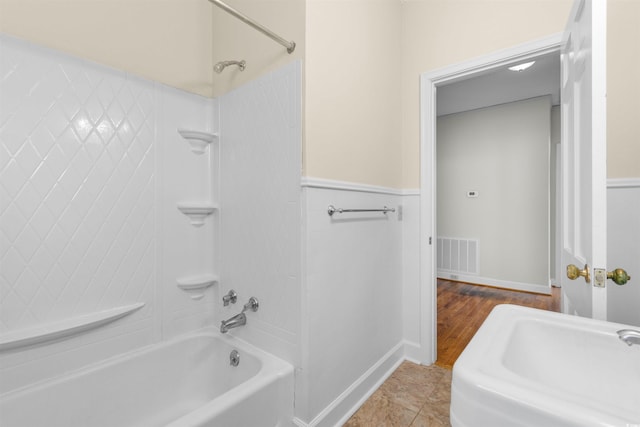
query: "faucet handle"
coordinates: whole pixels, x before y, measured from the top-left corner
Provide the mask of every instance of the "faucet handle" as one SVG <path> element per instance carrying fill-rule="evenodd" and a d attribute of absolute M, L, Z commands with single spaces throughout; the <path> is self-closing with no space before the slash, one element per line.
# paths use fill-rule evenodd
<path fill-rule="evenodd" d="M 229 303 L 235 304 L 237 300 L 237 294 L 232 288 L 227 294 L 223 296 L 223 305 L 228 307 Z"/>
<path fill-rule="evenodd" d="M 251 297 L 248 302 L 244 305 L 242 312 L 244 312 L 248 310 L 252 310 L 253 312 L 257 311 L 259 307 L 259 303 L 256 297 Z"/>

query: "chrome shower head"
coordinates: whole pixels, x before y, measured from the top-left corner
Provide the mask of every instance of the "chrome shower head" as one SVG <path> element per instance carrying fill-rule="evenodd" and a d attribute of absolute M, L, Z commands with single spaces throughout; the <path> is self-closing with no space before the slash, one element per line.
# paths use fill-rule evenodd
<path fill-rule="evenodd" d="M 226 66 L 223 62 L 218 62 L 214 67 L 214 71 L 217 73 L 221 73 Z"/>
<path fill-rule="evenodd" d="M 237 65 L 241 72 L 242 70 L 243 72 L 246 66 L 246 61 L 243 60 L 239 61 L 232 60 L 228 61 L 223 61 L 216 63 L 214 67 L 214 71 L 217 73 L 221 73 L 227 66 L 233 65 Z"/>

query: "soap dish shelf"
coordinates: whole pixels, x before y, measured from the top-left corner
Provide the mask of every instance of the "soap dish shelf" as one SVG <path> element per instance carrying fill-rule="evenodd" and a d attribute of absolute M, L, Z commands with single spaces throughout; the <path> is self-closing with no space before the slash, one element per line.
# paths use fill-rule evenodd
<path fill-rule="evenodd" d="M 218 278 L 213 275 L 203 275 L 205 276 L 200 276 L 180 278 L 177 279 L 177 286 L 181 289 L 190 294 L 192 299 L 197 300 L 203 298 L 204 294 L 204 290 L 218 282 Z"/>
<path fill-rule="evenodd" d="M 9 350 L 49 342 L 76 335 L 86 331 L 91 330 L 115 321 L 125 316 L 129 315 L 143 307 L 145 303 L 137 303 L 131 305 L 118 307 L 50 323 L 0 335 L 0 351 Z"/>
<path fill-rule="evenodd" d="M 191 225 L 198 227 L 203 225 L 206 217 L 214 212 L 218 208 L 214 204 L 208 203 L 188 203 L 180 203 L 176 206 L 183 214 L 189 217 Z"/>
<path fill-rule="evenodd" d="M 190 144 L 192 152 L 199 155 L 203 154 L 210 143 L 214 142 L 218 138 L 218 134 L 207 132 L 197 131 L 185 129 L 177 129 L 178 133 Z"/>

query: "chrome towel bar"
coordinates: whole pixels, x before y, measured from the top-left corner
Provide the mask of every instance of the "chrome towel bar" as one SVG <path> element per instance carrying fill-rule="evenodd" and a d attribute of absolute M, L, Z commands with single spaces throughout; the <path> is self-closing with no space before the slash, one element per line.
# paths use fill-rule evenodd
<path fill-rule="evenodd" d="M 381 209 L 350 209 L 336 208 L 332 205 L 329 205 L 327 211 L 329 216 L 333 216 L 335 213 L 342 214 L 340 213 L 359 212 L 381 212 L 385 214 L 385 216 L 387 212 L 394 212 L 397 210 L 394 208 L 389 208 L 385 206 Z"/>

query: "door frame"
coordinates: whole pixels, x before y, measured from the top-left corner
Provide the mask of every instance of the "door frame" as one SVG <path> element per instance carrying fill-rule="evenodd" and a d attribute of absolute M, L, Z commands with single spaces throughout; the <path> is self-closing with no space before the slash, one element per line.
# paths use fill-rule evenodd
<path fill-rule="evenodd" d="M 544 55 L 561 51 L 563 33 L 558 33 L 547 37 L 529 42 L 470 60 L 425 73 L 420 74 L 420 215 L 420 362 L 428 365 L 434 363 L 437 357 L 437 286 L 436 249 L 436 126 L 437 117 L 436 104 L 436 87 L 486 73 L 496 69 L 522 62 Z M 556 230 L 557 234 L 562 230 Z"/>

